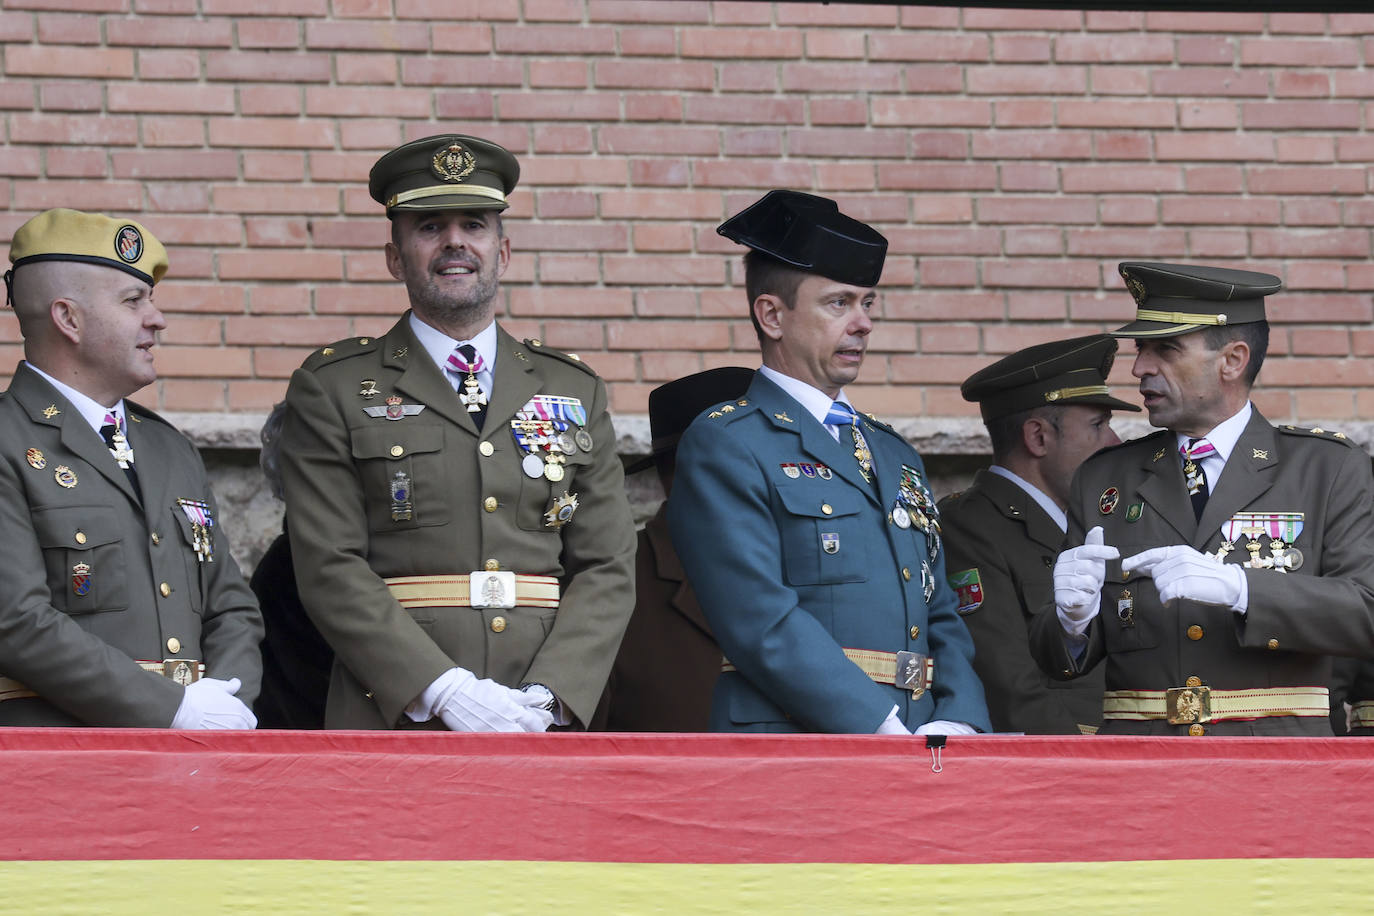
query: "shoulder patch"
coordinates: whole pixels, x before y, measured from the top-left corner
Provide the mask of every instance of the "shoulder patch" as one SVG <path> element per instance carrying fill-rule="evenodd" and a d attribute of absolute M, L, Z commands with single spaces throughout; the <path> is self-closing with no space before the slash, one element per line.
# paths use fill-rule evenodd
<path fill-rule="evenodd" d="M 575 367 L 584 372 L 595 377 L 596 372 L 576 355 L 555 349 L 545 344 L 539 338 L 528 338 L 521 341 L 531 353 L 535 353 L 550 357 Z"/>
<path fill-rule="evenodd" d="M 1290 435 L 1322 439 L 1334 442 L 1338 442 L 1352 448 L 1359 447 L 1343 432 L 1328 430 L 1322 427 L 1305 427 L 1290 425 L 1282 425 L 1275 428 L 1282 433 Z"/>
<path fill-rule="evenodd" d="M 948 583 L 957 596 L 958 602 L 957 612 L 963 615 L 967 615 L 979 609 L 983 601 L 983 591 L 978 567 L 952 573 L 947 576 Z"/>
<path fill-rule="evenodd" d="M 379 339 L 371 337 L 356 337 L 341 340 L 320 348 L 311 354 L 303 363 L 302 368 L 312 369 L 363 353 L 374 351 L 379 344 Z"/>

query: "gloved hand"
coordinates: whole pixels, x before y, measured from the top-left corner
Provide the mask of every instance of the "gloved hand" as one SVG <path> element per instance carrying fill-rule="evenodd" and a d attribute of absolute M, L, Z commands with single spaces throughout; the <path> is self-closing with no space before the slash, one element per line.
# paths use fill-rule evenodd
<path fill-rule="evenodd" d="M 1123 573 L 1137 570 L 1152 577 L 1162 602 L 1183 598 L 1201 603 L 1226 607 L 1241 614 L 1245 614 L 1248 595 L 1248 588 L 1243 570 L 1239 564 L 1226 564 L 1185 544 L 1150 549 L 1122 560 Z"/>
<path fill-rule="evenodd" d="M 518 690 L 506 687 L 490 679 L 477 679 L 473 673 L 461 668 L 449 669 L 456 673 L 435 703 L 435 713 L 450 730 L 468 732 L 541 732 L 546 730 L 552 722 L 552 714 L 545 710 L 523 704 L 534 699 Z"/>
<path fill-rule="evenodd" d="M 974 735 L 978 733 L 974 727 L 966 723 L 946 720 L 932 720 L 917 727 L 914 734 L 919 735 L 928 735 L 932 734 L 945 735 Z"/>
<path fill-rule="evenodd" d="M 1105 579 L 1106 561 L 1120 556 L 1116 547 L 1104 545 L 1102 528 L 1097 526 L 1086 532 L 1084 545 L 1060 552 L 1053 571 L 1054 593 L 1058 617 L 1065 631 L 1074 636 L 1082 636 L 1100 609 L 1100 595 Z"/>
<path fill-rule="evenodd" d="M 170 725 L 175 729 L 255 729 L 258 721 L 251 709 L 235 696 L 241 685 L 240 679 L 236 677 L 227 680 L 202 678 L 184 687 L 183 698 Z"/>

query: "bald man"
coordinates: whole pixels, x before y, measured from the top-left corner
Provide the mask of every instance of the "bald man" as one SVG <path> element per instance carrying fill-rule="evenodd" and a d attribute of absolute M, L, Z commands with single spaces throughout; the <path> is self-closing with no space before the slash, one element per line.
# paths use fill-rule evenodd
<path fill-rule="evenodd" d="M 164 246 L 137 222 L 59 208 L 36 216 L 14 233 L 5 283 L 24 338 L 24 355 L 0 404 L 0 646 L 0 725 L 254 728 L 251 706 L 259 687 L 261 623 L 257 603 L 232 559 L 203 465 L 193 446 L 163 419 L 125 398 L 157 379 L 152 349 L 165 321 L 153 301 L 153 288 L 168 269 Z"/>

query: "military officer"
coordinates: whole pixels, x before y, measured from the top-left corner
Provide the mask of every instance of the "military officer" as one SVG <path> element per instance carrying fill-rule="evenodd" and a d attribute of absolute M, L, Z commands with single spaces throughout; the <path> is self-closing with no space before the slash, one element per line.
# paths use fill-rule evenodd
<path fill-rule="evenodd" d="M 1069 548 L 1055 562 L 1053 605 L 1032 623 L 1032 649 L 1045 671 L 1068 680 L 1107 661 L 1103 733 L 1331 735 L 1328 712 L 1329 655 L 1374 655 L 1374 520 L 1367 509 L 1374 494 L 1369 458 L 1339 432 L 1268 424 L 1248 398 L 1269 341 L 1263 298 L 1280 290 L 1279 279 L 1266 274 L 1213 267 L 1127 262 L 1119 269 L 1137 304 L 1136 320 L 1113 333 L 1137 341 L 1133 368 L 1151 422 L 1160 432 L 1099 453 L 1082 464 L 1071 490 Z"/>
<path fill-rule="evenodd" d="M 1075 470 L 1091 453 L 1120 441 L 1111 428 L 1111 410 L 1140 411 L 1138 407 L 1110 396 L 1106 381 L 1117 351 L 1117 341 L 1103 334 L 1035 345 L 1005 357 L 970 376 L 960 388 L 965 400 L 978 403 L 993 449 L 994 465 L 977 474 L 971 487 L 938 503 L 948 552 L 949 581 L 959 599 L 959 610 L 975 642 L 974 667 L 983 683 L 994 729 L 1033 734 L 1075 734 L 1094 731 L 1101 721 L 1103 678 L 1100 668 L 1070 682 L 1057 681 L 1042 673 L 1029 653 L 1028 625 L 1052 593 L 1051 569 L 1065 537 L 1070 484 Z"/>
<path fill-rule="evenodd" d="M 873 733 L 969 733 L 990 729 L 981 686 L 971 666 L 972 644 L 944 575 L 944 544 L 921 458 L 891 427 L 855 412 L 842 388 L 858 376 L 873 325 L 870 314 L 888 243 L 872 228 L 841 213 L 833 201 L 793 191 L 772 191 L 720 226 L 719 233 L 750 248 L 745 257 L 746 288 L 764 362 L 744 397 L 713 407 L 694 421 L 680 443 L 667 516 L 674 545 L 728 661 L 715 689 L 711 720 L 713 730 Z"/>
<path fill-rule="evenodd" d="M 203 464 L 193 445 L 158 415 L 126 398 L 157 379 L 152 350 L 165 323 L 152 292 L 169 267 L 165 248 L 146 228 L 132 220 L 57 208 L 28 220 L 13 236 L 5 282 L 24 340 L 24 355 L 0 404 L 0 568 L 4 576 L 0 613 L 0 725 L 254 728 L 251 706 L 259 688 L 261 623 L 258 606 L 234 562 Z"/>
<path fill-rule="evenodd" d="M 315 352 L 291 378 L 281 464 L 296 577 L 306 610 L 336 653 L 325 716 L 329 728 L 431 727 L 473 731 L 542 731 L 552 724 L 584 726 L 591 719 L 633 605 L 634 533 L 603 382 L 583 363 L 536 340 L 516 341 L 494 321 L 499 284 L 511 256 L 500 215 L 518 178 L 518 163 L 506 149 L 482 139 L 452 134 L 417 139 L 385 154 L 370 171 L 369 190 L 392 221 L 385 263 L 406 286 L 412 308 L 384 336 L 344 340 Z"/>
<path fill-rule="evenodd" d="M 665 501 L 639 532 L 635 566 L 636 604 L 610 676 L 606 731 L 708 731 L 712 690 L 721 668 L 722 655 L 669 537 Z M 648 460 L 626 468 L 629 474 L 654 466 L 666 494 L 671 493 L 678 440 L 692 420 L 710 404 L 743 396 L 755 373 L 743 367 L 721 367 L 681 378 L 655 388 L 648 398 L 653 453 Z"/>

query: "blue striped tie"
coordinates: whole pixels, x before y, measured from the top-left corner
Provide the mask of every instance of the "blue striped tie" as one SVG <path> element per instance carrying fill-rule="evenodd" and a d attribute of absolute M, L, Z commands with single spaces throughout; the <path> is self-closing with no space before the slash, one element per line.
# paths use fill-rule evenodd
<path fill-rule="evenodd" d="M 836 400 L 832 404 L 825 418 L 825 425 L 839 427 L 848 426 L 854 446 L 854 456 L 858 464 L 860 472 L 865 481 L 873 482 L 873 462 L 871 452 L 859 427 L 857 414 L 850 404 Z"/>

